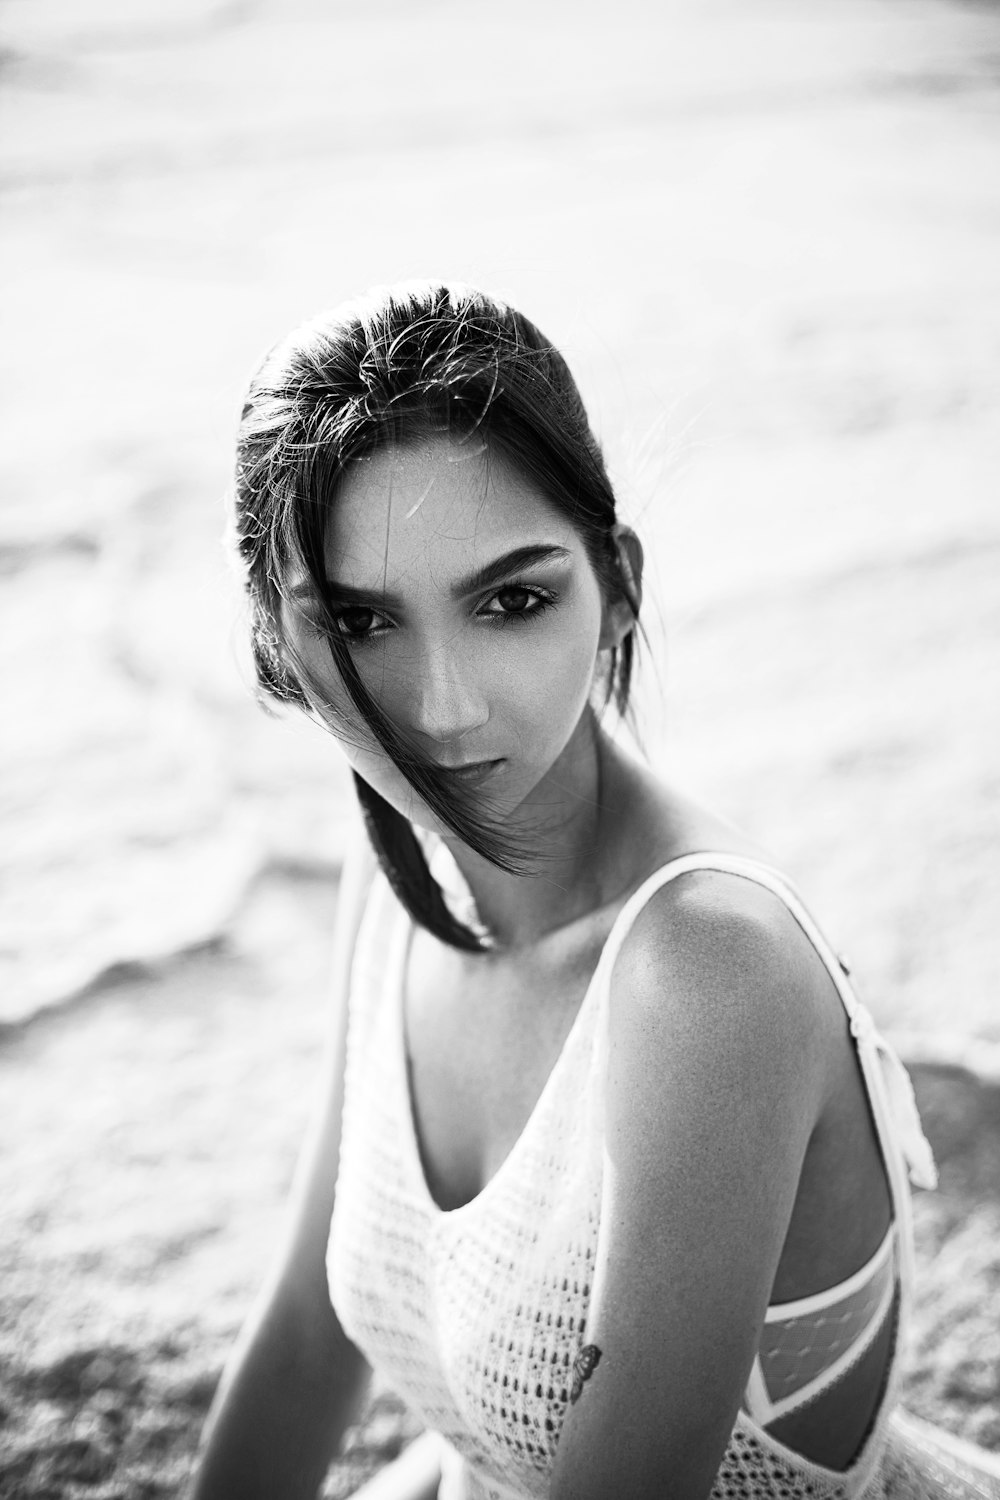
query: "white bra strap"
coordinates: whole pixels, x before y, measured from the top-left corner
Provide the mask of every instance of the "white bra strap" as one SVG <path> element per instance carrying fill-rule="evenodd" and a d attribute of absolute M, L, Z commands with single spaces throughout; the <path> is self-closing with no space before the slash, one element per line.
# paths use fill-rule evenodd
<path fill-rule="evenodd" d="M 772 1418 L 773 1406 L 763 1373 L 762 1364 L 759 1353 L 754 1360 L 743 1398 L 744 1408 L 753 1421 L 764 1428 Z"/>
<path fill-rule="evenodd" d="M 765 1315 L 765 1325 L 771 1325 L 824 1313 L 867 1286 L 884 1266 L 892 1254 L 894 1243 L 894 1236 L 891 1226 L 879 1247 L 866 1263 L 850 1277 L 823 1291 L 786 1302 L 770 1304 Z"/>
<path fill-rule="evenodd" d="M 766 1419 L 769 1424 L 816 1399 L 843 1377 L 871 1346 L 881 1331 L 890 1312 L 894 1296 L 894 1283 L 890 1280 L 886 1284 L 873 1315 L 852 1343 L 828 1366 L 798 1389 L 775 1401 L 770 1401 Z"/>

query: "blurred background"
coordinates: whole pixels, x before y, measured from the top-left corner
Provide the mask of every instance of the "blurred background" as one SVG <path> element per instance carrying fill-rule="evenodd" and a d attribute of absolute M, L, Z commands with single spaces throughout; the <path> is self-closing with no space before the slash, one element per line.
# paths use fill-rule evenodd
<path fill-rule="evenodd" d="M 910 1404 L 1000 1447 L 1000 1105 L 1000 772 L 1000 422 L 1000 8 L 954 0 L 577 0 L 510 0 L 502 7 L 434 0 L 0 0 L 0 400 L 6 438 L 0 450 L 0 1086 L 9 1120 L 2 1149 L 0 1491 L 18 1496 L 175 1494 L 225 1348 L 274 1245 L 324 1026 L 324 970 L 350 796 L 332 745 L 315 727 L 262 715 L 252 702 L 239 596 L 221 543 L 235 419 L 252 364 L 288 326 L 371 283 L 424 274 L 466 280 L 509 297 L 554 338 L 577 373 L 627 514 L 648 543 L 653 586 L 641 705 L 648 754 L 773 849 L 851 959 L 875 1012 L 909 1059 L 945 1171 L 943 1192 L 920 1220 L 925 1276 Z M 406 1419 L 380 1406 L 358 1441 L 361 1465 L 398 1444 Z"/>

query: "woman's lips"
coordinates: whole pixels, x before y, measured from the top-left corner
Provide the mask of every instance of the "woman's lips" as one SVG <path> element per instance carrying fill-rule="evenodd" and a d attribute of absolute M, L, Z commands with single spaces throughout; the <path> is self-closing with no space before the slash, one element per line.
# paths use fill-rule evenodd
<path fill-rule="evenodd" d="M 458 767 L 441 766 L 437 767 L 447 778 L 465 786 L 478 786 L 493 776 L 505 763 L 503 758 L 466 763 Z"/>

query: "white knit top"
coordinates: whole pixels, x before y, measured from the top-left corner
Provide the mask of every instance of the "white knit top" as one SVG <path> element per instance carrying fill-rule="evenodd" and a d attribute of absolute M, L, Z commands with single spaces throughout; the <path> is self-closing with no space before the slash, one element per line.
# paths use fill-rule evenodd
<path fill-rule="evenodd" d="M 472 1201 L 450 1212 L 439 1209 L 426 1184 L 414 1127 L 403 1026 L 403 982 L 412 924 L 380 873 L 373 876 L 357 936 L 349 986 L 349 1028 L 342 1143 L 328 1257 L 331 1296 L 341 1323 L 379 1373 L 446 1442 L 442 1500 L 543 1500 L 572 1384 L 572 1366 L 583 1345 L 601 1225 L 606 1021 L 612 966 L 642 906 L 668 881 L 694 869 L 723 870 L 761 883 L 782 898 L 816 948 L 841 995 L 858 1053 L 891 1186 L 902 1320 L 909 1307 L 912 1245 L 907 1164 L 914 1179 L 931 1185 L 934 1165 L 919 1126 L 908 1078 L 848 984 L 843 968 L 783 878 L 765 866 L 729 855 L 697 854 L 673 861 L 655 873 L 628 900 L 614 924 L 570 1033 L 524 1130 L 498 1172 Z M 885 1400 L 859 1456 L 846 1472 L 834 1472 L 803 1459 L 740 1413 L 712 1490 L 712 1498 L 782 1496 L 790 1500 L 871 1500 L 888 1494 L 881 1461 L 897 1374 L 894 1354 Z"/>

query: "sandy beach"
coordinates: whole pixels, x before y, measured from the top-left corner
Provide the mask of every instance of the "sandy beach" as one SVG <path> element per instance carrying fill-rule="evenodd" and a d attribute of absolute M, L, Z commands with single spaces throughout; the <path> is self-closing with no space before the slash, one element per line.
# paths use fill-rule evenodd
<path fill-rule="evenodd" d="M 0 454 L 0 673 L 5 711 L 0 746 L 0 1190 L 0 1494 L 7 1500 L 111 1500 L 179 1496 L 222 1364 L 280 1238 L 286 1192 L 318 1077 L 327 1016 L 326 969 L 350 795 L 329 740 L 311 727 L 262 715 L 251 701 L 236 590 L 220 539 L 239 388 L 255 356 L 294 320 L 369 283 L 434 270 L 512 295 L 564 349 L 578 370 L 627 512 L 648 540 L 653 588 L 641 682 L 646 753 L 775 852 L 852 966 L 865 998 L 910 1065 L 942 1184 L 915 1202 L 920 1280 L 904 1398 L 913 1411 L 1000 1451 L 1000 588 L 1000 216 L 997 212 L 1000 16 L 991 5 L 873 0 L 616 6 L 517 4 L 498 17 L 443 4 L 153 2 L 139 20 L 118 0 L 7 0 L 0 112 L 1 397 L 11 437 Z M 324 1493 L 339 1500 L 417 1429 L 392 1395 L 382 1391 Z M 441 36 L 456 53 L 442 82 Z"/>
<path fill-rule="evenodd" d="M 0 1063 L 0 1090 L 17 1129 L 0 1147 L 0 1183 L 6 1208 L 0 1263 L 4 1292 L 0 1345 L 3 1423 L 2 1493 L 12 1500 L 86 1496 L 106 1500 L 179 1495 L 219 1371 L 280 1236 L 284 1198 L 317 1075 L 323 1030 L 326 941 L 336 890 L 326 879 L 287 878 L 262 881 L 240 922 L 213 948 L 176 961 L 158 975 L 120 976 L 69 1011 L 49 1015 L 7 1040 Z M 997 1358 L 997 1309 L 1000 1298 L 1000 1086 L 960 1068 L 925 1063 L 913 1068 L 917 1095 L 942 1174 L 938 1192 L 917 1195 L 918 1294 L 905 1394 L 909 1409 L 1000 1450 L 1000 1373 Z M 346 1459 L 333 1469 L 325 1494 L 339 1499 L 418 1429 L 394 1398 L 381 1392 Z"/>

